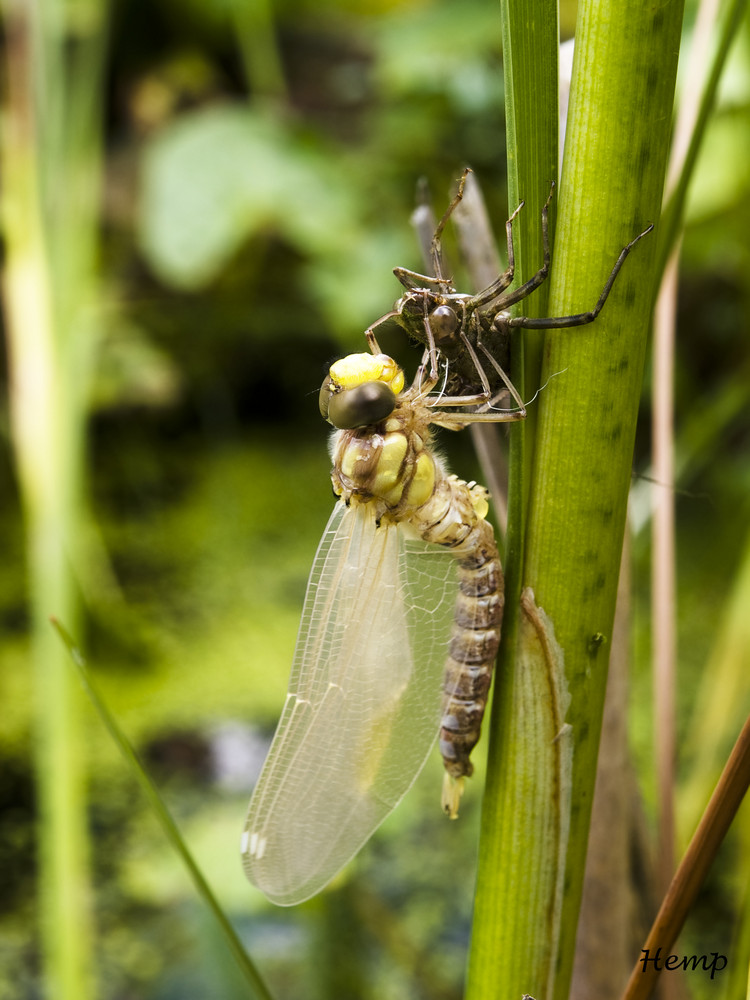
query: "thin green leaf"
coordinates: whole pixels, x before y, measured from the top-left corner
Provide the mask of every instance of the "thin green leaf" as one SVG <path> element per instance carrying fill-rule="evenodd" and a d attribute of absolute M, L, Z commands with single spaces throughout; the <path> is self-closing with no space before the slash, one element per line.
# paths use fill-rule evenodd
<path fill-rule="evenodd" d="M 183 861 L 199 895 L 214 919 L 241 971 L 255 995 L 262 1000 L 273 1000 L 267 987 L 209 886 L 183 839 L 156 786 L 144 768 L 134 748 L 120 727 L 95 686 L 82 655 L 69 633 L 57 619 L 51 618 L 52 624 L 68 651 L 76 667 L 85 690 L 101 719 L 141 787 L 171 846 Z"/>
<path fill-rule="evenodd" d="M 555 688 L 546 660 L 528 675 L 529 686 L 515 694 L 511 684 L 516 664 L 525 663 L 539 647 L 528 618 L 519 619 L 525 528 L 524 510 L 529 488 L 535 417 L 533 407 L 528 420 L 511 428 L 511 465 L 505 569 L 506 610 L 491 721 L 487 782 L 483 808 L 476 896 L 467 990 L 470 1000 L 529 992 L 541 997 L 550 974 L 549 935 L 538 910 L 557 894 L 556 804 L 547 784 L 559 781 L 558 762 L 547 756 L 534 757 L 533 731 L 537 724 L 548 733 L 556 718 L 535 697 L 542 690 Z M 529 279 L 542 264 L 541 210 L 557 177 L 558 147 L 557 53 L 558 49 L 557 5 L 549 0 L 507 0 L 501 4 L 505 74 L 509 209 L 526 202 L 514 225 L 517 283 Z M 538 389 L 542 334 L 515 337 L 511 346 L 512 378 L 526 400 Z M 547 289 L 544 285 L 533 297 L 520 302 L 515 312 L 527 315 L 547 315 Z M 541 792 L 534 800 L 545 815 L 535 827 L 525 814 L 530 786 Z M 550 205 L 550 238 L 554 238 L 555 204 Z M 508 741 L 523 751 L 509 752 Z M 515 721 L 509 726 L 511 706 Z M 511 757 L 519 766 L 508 766 Z"/>
<path fill-rule="evenodd" d="M 695 123 L 676 183 L 663 210 L 660 228 L 657 273 L 661 275 L 681 229 L 684 209 L 689 187 L 714 105 L 719 82 L 732 42 L 736 36 L 747 6 L 747 0 L 727 0 L 722 10 L 720 23 L 710 64 L 705 75 Z"/>

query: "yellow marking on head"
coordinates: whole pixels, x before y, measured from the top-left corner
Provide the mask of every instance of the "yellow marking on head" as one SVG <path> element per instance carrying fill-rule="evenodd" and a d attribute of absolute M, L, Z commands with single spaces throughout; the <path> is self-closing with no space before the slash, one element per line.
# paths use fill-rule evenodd
<path fill-rule="evenodd" d="M 348 355 L 334 363 L 329 370 L 329 378 L 338 390 L 350 389 L 368 382 L 381 382 L 389 386 L 396 396 L 404 389 L 404 376 L 403 372 L 394 360 L 384 354 L 374 355 L 366 353 Z"/>
<path fill-rule="evenodd" d="M 407 493 L 407 502 L 413 506 L 422 506 L 430 497 L 434 491 L 435 481 L 435 465 L 430 453 L 423 451 L 418 455 L 415 466 L 414 474 Z"/>

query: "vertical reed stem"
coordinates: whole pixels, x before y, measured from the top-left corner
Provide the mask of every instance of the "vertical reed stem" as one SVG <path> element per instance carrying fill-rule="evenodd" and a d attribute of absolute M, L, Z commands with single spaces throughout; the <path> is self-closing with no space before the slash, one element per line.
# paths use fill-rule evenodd
<path fill-rule="evenodd" d="M 85 1000 L 94 995 L 84 752 L 79 715 L 80 691 L 48 618 L 54 613 L 76 628 L 78 601 L 73 575 L 83 483 L 84 419 L 95 341 L 90 319 L 95 286 L 101 98 L 106 4 L 3 1 L 2 8 L 6 42 L 6 101 L 0 150 L 3 176 L 2 220 L 6 251 L 3 290 L 10 374 L 12 435 L 25 521 L 32 631 L 31 652 L 35 694 L 34 735 L 38 830 L 39 910 L 46 995 L 52 1000 Z"/>

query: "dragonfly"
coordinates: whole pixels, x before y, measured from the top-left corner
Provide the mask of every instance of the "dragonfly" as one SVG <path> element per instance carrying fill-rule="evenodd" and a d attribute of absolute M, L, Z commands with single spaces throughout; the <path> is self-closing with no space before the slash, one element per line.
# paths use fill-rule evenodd
<path fill-rule="evenodd" d="M 503 577 L 484 487 L 451 475 L 430 444 L 434 426 L 458 430 L 476 421 L 518 418 L 514 410 L 501 414 L 477 406 L 476 396 L 455 397 L 435 392 L 436 380 L 422 363 L 408 388 L 401 368 L 387 355 L 361 353 L 343 358 L 331 367 L 320 390 L 320 412 L 336 428 L 331 443 L 333 488 L 338 499 L 319 546 L 308 584 L 287 697 L 274 738 L 249 806 L 240 848 L 247 878 L 277 905 L 294 905 L 319 892 L 364 844 L 410 789 L 438 739 L 445 768 L 442 805 L 449 817 L 456 818 L 465 778 L 472 774 L 471 753 L 478 740 L 500 637 L 503 607 Z"/>
<path fill-rule="evenodd" d="M 434 426 L 458 431 L 470 425 L 524 419 L 525 405 L 481 339 L 490 328 L 576 326 L 576 316 L 545 320 L 510 318 L 507 309 L 543 282 L 549 267 L 546 203 L 543 216 L 544 268 L 516 291 L 506 292 L 514 273 L 512 226 L 521 204 L 506 225 L 510 266 L 501 277 L 475 296 L 459 294 L 442 271 L 441 233 L 462 194 L 465 174 L 457 195 L 438 226 L 431 245 L 434 278 L 396 268 L 406 292 L 394 309 L 365 331 L 371 353 L 352 355 L 333 364 L 320 391 L 321 414 L 336 428 L 331 443 L 333 492 L 339 497 L 316 554 L 308 584 L 287 697 L 269 753 L 249 805 L 241 842 L 243 865 L 249 880 L 277 905 L 295 905 L 320 892 L 365 843 L 410 789 L 438 739 L 445 767 L 442 806 L 449 817 L 456 819 L 465 779 L 472 774 L 471 753 L 479 738 L 502 624 L 503 578 L 484 487 L 452 477 L 430 444 Z M 408 389 L 402 369 L 380 350 L 373 330 L 393 315 L 426 345 L 422 361 Z M 453 361 L 469 358 L 478 379 L 453 378 L 449 391 L 434 391 Z M 621 253 L 596 308 L 598 313 L 625 258 L 639 236 Z M 506 410 L 496 405 L 506 391 L 517 405 Z M 492 363 L 492 385 L 485 374 L 478 351 Z"/>
<path fill-rule="evenodd" d="M 365 333 L 372 351 L 379 351 L 374 329 L 394 318 L 413 339 L 424 345 L 430 360 L 430 377 L 437 378 L 439 369 L 445 374 L 449 392 L 477 394 L 488 409 L 494 407 L 502 396 L 509 392 L 523 418 L 526 407 L 501 364 L 507 364 L 510 336 L 512 329 L 548 330 L 572 328 L 592 323 L 602 310 L 623 264 L 634 246 L 654 228 L 652 223 L 627 244 L 617 258 L 594 307 L 584 312 L 558 317 L 511 316 L 510 307 L 526 298 L 542 285 L 549 275 L 551 256 L 549 237 L 549 207 L 556 187 L 553 181 L 541 214 L 543 263 L 536 273 L 518 287 L 511 289 L 515 274 L 513 223 L 526 204 L 522 200 L 506 222 L 507 269 L 485 288 L 473 294 L 459 292 L 446 274 L 442 244 L 443 233 L 449 220 L 463 200 L 465 187 L 473 172 L 467 167 L 459 182 L 457 192 L 435 228 L 424 255 L 431 268 L 431 274 L 423 274 L 398 266 L 393 272 L 406 290 L 390 311 L 373 323 Z M 432 216 L 424 204 L 423 219 Z"/>

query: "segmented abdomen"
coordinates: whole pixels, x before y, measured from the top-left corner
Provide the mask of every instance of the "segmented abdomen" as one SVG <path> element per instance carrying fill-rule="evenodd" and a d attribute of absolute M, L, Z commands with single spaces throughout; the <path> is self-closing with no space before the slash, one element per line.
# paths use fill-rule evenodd
<path fill-rule="evenodd" d="M 429 448 L 429 413 L 425 408 L 412 405 L 398 408 L 384 424 L 366 431 L 340 431 L 336 436 L 333 451 L 335 466 L 332 476 L 335 492 L 349 501 L 378 503 L 380 517 L 407 523 L 427 542 L 447 548 L 457 561 L 459 586 L 444 682 L 445 701 L 439 741 L 447 776 L 442 805 L 451 817 L 456 816 L 464 778 L 474 771 L 469 757 L 479 738 L 500 637 L 503 609 L 503 578 L 492 526 L 485 520 L 488 506 L 486 489 L 449 476 Z"/>
<path fill-rule="evenodd" d="M 481 487 L 472 487 L 450 476 L 436 492 L 449 489 L 452 498 L 443 519 L 428 527 L 420 523 L 423 508 L 416 512 L 413 521 L 426 541 L 448 547 L 458 560 L 459 590 L 455 606 L 454 623 L 446 666 L 444 683 L 445 703 L 439 738 L 440 751 L 449 780 L 444 788 L 443 806 L 452 818 L 456 816 L 462 789 L 462 779 L 471 775 L 473 771 L 470 755 L 479 739 L 500 638 L 504 600 L 502 571 L 492 528 L 477 509 L 478 493 L 487 494 Z"/>

